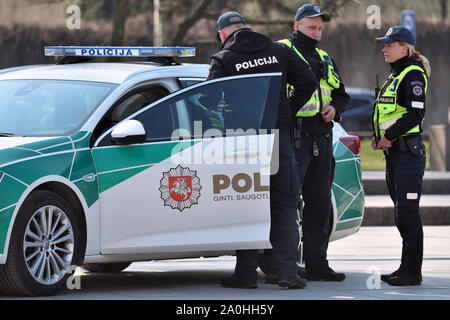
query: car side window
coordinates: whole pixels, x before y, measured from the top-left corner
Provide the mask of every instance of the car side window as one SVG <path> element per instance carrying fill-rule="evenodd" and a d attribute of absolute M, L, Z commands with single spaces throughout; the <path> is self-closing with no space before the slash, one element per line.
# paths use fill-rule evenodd
<path fill-rule="evenodd" d="M 108 111 L 94 131 L 91 141 L 94 142 L 106 131 L 134 113 L 154 102 L 168 95 L 169 91 L 166 88 L 153 86 L 133 91 L 122 98 Z"/>
<path fill-rule="evenodd" d="M 186 138 L 197 138 L 204 137 L 207 130 L 215 129 L 215 132 L 207 132 L 211 136 L 217 136 L 227 133 L 228 128 L 234 130 L 235 134 L 247 134 L 248 130 L 271 129 L 275 128 L 276 119 L 281 80 L 281 74 L 272 75 L 251 75 L 237 78 L 233 77 L 210 81 L 196 85 L 175 93 L 174 95 L 139 112 L 133 119 L 142 123 L 146 132 L 146 142 L 177 140 L 181 137 Z M 99 142 L 98 146 L 112 145 L 111 132 Z"/>
<path fill-rule="evenodd" d="M 176 101 L 170 102 L 176 105 L 179 109 L 185 106 L 189 121 L 180 123 L 180 129 L 185 129 L 193 136 L 198 136 L 199 133 L 205 133 L 206 130 L 215 129 L 223 133 L 228 129 L 236 130 L 241 129 L 245 131 L 251 129 L 260 130 L 263 126 L 263 116 L 265 112 L 270 90 L 269 89 L 271 81 L 271 77 L 254 77 L 250 78 L 235 79 L 210 83 L 207 85 L 200 86 L 178 96 Z"/>
<path fill-rule="evenodd" d="M 178 79 L 180 84 L 181 88 L 184 88 L 197 84 L 197 83 L 205 81 L 205 79 L 199 78 L 180 78 Z"/>
<path fill-rule="evenodd" d="M 169 104 L 162 103 L 153 107 L 146 111 L 133 118 L 139 121 L 143 124 L 147 135 L 147 141 L 150 142 L 163 141 L 170 140 L 172 136 L 173 131 L 178 127 L 178 122 L 176 118 L 173 105 Z"/>

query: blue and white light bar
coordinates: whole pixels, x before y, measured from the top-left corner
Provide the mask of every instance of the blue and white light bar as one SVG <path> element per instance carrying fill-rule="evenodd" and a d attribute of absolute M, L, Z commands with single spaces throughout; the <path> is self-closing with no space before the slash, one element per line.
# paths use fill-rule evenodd
<path fill-rule="evenodd" d="M 196 51 L 196 47 L 95 47 L 81 46 L 77 47 L 73 46 L 45 46 L 45 56 L 69 56 L 92 57 L 195 57 Z"/>

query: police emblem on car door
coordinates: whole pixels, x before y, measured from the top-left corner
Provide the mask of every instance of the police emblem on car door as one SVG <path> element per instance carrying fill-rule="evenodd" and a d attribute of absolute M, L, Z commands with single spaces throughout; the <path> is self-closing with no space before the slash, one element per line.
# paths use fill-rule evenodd
<path fill-rule="evenodd" d="M 185 208 L 189 208 L 193 205 L 198 203 L 201 188 L 200 181 L 196 174 L 196 171 L 192 171 L 188 168 L 184 168 L 179 165 L 178 167 L 163 173 L 163 177 L 160 182 L 161 186 L 159 189 L 165 206 L 169 206 L 173 209 L 178 209 L 181 213 Z"/>

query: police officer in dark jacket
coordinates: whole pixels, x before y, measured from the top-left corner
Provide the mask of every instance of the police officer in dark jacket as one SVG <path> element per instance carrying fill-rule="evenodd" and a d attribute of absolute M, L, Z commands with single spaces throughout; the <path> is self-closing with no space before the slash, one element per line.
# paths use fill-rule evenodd
<path fill-rule="evenodd" d="M 273 42 L 267 37 L 253 31 L 245 26 L 245 21 L 239 13 L 233 12 L 227 12 L 220 16 L 216 24 L 218 35 L 223 43 L 221 51 L 211 57 L 209 79 L 238 75 L 261 73 L 282 72 L 282 80 L 276 125 L 275 129 L 279 129 L 279 169 L 277 173 L 271 176 L 270 184 L 271 212 L 271 227 L 270 238 L 274 251 L 275 258 L 278 263 L 279 286 L 291 288 L 303 288 L 307 283 L 296 274 L 297 270 L 299 235 L 297 211 L 297 203 L 299 188 L 299 176 L 293 148 L 292 132 L 295 122 L 293 116 L 297 110 L 292 110 L 291 105 L 296 107 L 301 106 L 307 102 L 316 88 L 316 79 L 306 64 L 298 59 L 293 51 L 281 44 Z M 233 277 L 221 280 L 221 285 L 225 287 L 246 288 L 257 288 L 257 250 L 238 250 L 236 253 L 237 259 L 235 271 Z M 291 98 L 291 103 L 287 100 L 286 89 L 287 81 L 295 87 L 295 92 Z M 250 61 L 259 61 L 259 63 L 247 63 Z"/>
<path fill-rule="evenodd" d="M 425 148 L 421 140 L 422 124 L 425 114 L 425 104 L 428 81 L 431 71 L 428 59 L 415 50 L 415 38 L 409 30 L 402 26 L 395 26 L 389 29 L 385 37 L 377 38 L 377 42 L 385 43 L 382 50 L 386 62 L 390 64 L 392 73 L 377 94 L 373 115 L 374 136 L 372 142 L 372 149 L 377 150 L 383 150 L 386 156 L 386 179 L 390 196 L 395 205 L 395 222 L 403 241 L 401 261 L 400 267 L 391 274 L 385 274 L 381 276 L 382 280 L 394 286 L 420 285 L 422 281 L 421 271 L 423 256 L 423 229 L 419 209 L 419 205 L 422 189 L 422 180 L 426 163 Z"/>
<path fill-rule="evenodd" d="M 304 205 L 302 220 L 303 244 L 303 249 L 306 271 L 300 270 L 299 274 L 309 280 L 316 281 L 320 280 L 333 281 L 340 281 L 345 279 L 345 274 L 336 272 L 329 267 L 327 259 L 327 251 L 331 227 L 329 223 L 332 212 L 331 199 L 331 190 L 334 174 L 335 163 L 333 155 L 332 142 L 332 132 L 333 124 L 332 120 L 339 121 L 342 114 L 347 108 L 350 98 L 346 91 L 334 60 L 323 50 L 317 48 L 318 44 L 322 37 L 325 22 L 330 21 L 330 16 L 324 12 L 315 4 L 306 4 L 299 8 L 295 16 L 294 31 L 290 38 L 278 41 L 295 50 L 298 59 L 306 62 L 312 70 L 318 81 L 318 89 L 307 103 L 297 112 L 298 125 L 302 135 L 300 147 L 296 149 L 296 156 L 299 167 L 301 179 L 301 189 Z M 270 283 L 272 276 L 269 272 L 266 276 L 266 281 Z M 292 90 L 289 85 L 288 90 Z"/>

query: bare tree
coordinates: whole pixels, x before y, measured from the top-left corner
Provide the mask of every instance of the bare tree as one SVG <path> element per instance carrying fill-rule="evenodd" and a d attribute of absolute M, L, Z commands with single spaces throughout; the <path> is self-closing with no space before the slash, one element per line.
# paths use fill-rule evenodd
<path fill-rule="evenodd" d="M 302 5 L 308 2 L 315 2 L 313 1 L 303 1 L 303 3 L 299 3 L 296 1 L 268 0 L 253 0 L 260 8 L 264 15 L 257 15 L 259 16 L 252 15 L 246 16 L 247 24 L 256 25 L 285 25 L 292 26 L 297 9 Z M 359 3 L 359 0 L 316 0 L 317 5 L 325 12 L 329 13 L 332 16 L 337 16 L 339 10 L 351 4 L 355 4 Z M 206 18 L 214 20 L 217 19 L 220 14 L 216 13 L 206 13 Z M 277 14 L 277 18 L 268 18 L 267 12 L 275 11 Z M 237 4 L 233 1 L 227 0 L 228 3 L 232 2 L 234 6 Z M 229 10 L 233 6 L 228 6 Z"/>
<path fill-rule="evenodd" d="M 177 45 L 181 44 L 185 36 L 188 32 L 199 20 L 203 18 L 207 8 L 212 4 L 213 0 L 203 0 L 194 2 L 187 0 L 159 0 L 160 4 L 159 11 L 159 17 L 162 30 L 163 45 Z M 180 24 L 175 22 L 176 18 L 184 15 L 185 17 Z"/>
<path fill-rule="evenodd" d="M 448 5 L 448 1 L 446 0 L 440 0 L 441 8 L 441 16 L 443 20 L 446 20 L 447 19 Z"/>
<path fill-rule="evenodd" d="M 360 2 L 357 0 L 316 0 L 317 5 L 325 12 L 328 13 L 333 17 L 338 15 L 338 11 L 344 7 L 352 3 L 354 4 L 358 4 Z"/>
<path fill-rule="evenodd" d="M 235 10 L 239 11 L 243 5 L 243 1 L 237 0 L 153 0 L 153 5 L 154 29 L 153 34 L 155 46 L 167 46 L 180 45 L 191 28 L 199 21 L 204 18 L 216 20 L 223 10 Z M 295 12 L 298 9 L 296 1 L 266 0 L 252 0 L 251 2 L 264 13 L 256 16 L 250 14 L 247 18 L 248 23 L 254 25 L 292 25 Z M 113 24 L 112 45 L 122 45 L 124 41 L 125 29 L 125 23 L 127 18 L 131 12 L 134 0 L 114 0 Z M 351 3 L 357 3 L 359 0 L 316 0 L 317 4 L 325 11 L 330 13 L 331 15 L 336 16 L 339 9 Z M 268 18 L 267 12 L 276 12 L 273 18 Z"/>
<path fill-rule="evenodd" d="M 112 46 L 122 46 L 124 42 L 125 30 L 125 23 L 127 18 L 130 13 L 131 5 L 133 0 L 114 0 L 115 4 L 112 18 L 113 24 L 111 43 Z"/>
<path fill-rule="evenodd" d="M 162 28 L 160 16 L 160 0 L 153 0 L 153 45 L 156 46 L 161 46 L 163 45 L 163 41 Z"/>
<path fill-rule="evenodd" d="M 181 43 L 190 28 L 194 26 L 203 16 L 205 12 L 208 7 L 212 2 L 212 0 L 200 0 L 190 13 L 184 21 L 178 26 L 177 31 L 173 37 L 169 40 L 172 45 L 175 45 Z"/>

